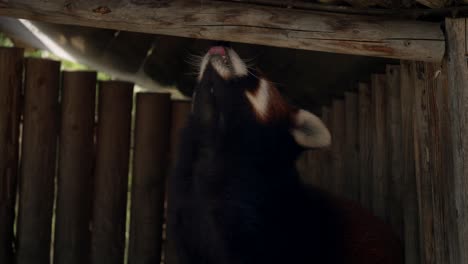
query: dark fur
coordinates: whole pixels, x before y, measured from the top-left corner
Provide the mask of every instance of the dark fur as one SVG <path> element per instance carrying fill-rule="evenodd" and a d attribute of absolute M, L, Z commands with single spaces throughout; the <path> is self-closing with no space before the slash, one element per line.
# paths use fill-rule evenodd
<path fill-rule="evenodd" d="M 220 78 L 212 67 L 208 66 L 203 78 L 196 88 L 193 110 L 182 133 L 175 172 L 170 180 L 168 237 L 174 240 L 178 257 L 178 264 L 261 264 L 315 263 L 326 264 L 344 263 L 345 251 L 343 235 L 346 224 L 342 212 L 328 196 L 317 190 L 306 189 L 300 182 L 295 166 L 295 160 L 302 150 L 295 142 L 289 132 L 292 126 L 292 119 L 287 116 L 264 123 L 259 122 L 244 93 L 246 89 L 254 90 L 258 84 L 258 79 L 252 75 L 227 81 Z"/>

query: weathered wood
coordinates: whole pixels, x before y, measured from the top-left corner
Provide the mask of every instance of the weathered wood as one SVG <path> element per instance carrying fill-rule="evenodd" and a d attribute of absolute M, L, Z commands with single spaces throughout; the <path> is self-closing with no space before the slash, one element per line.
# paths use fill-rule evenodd
<path fill-rule="evenodd" d="M 401 108 L 401 116 L 402 146 L 401 152 L 402 166 L 402 190 L 401 199 L 403 203 L 403 217 L 404 231 L 403 238 L 405 250 L 405 263 L 422 263 L 420 259 L 420 249 L 419 212 L 416 181 L 415 168 L 414 135 L 414 109 L 416 105 L 415 101 L 414 74 L 414 68 L 410 62 L 402 61 L 400 68 L 400 86 Z"/>
<path fill-rule="evenodd" d="M 447 95 L 447 81 L 445 73 L 440 73 L 440 65 L 420 63 L 414 63 L 415 97 L 415 155 L 416 175 L 419 203 L 421 240 L 423 248 L 423 263 L 464 263 L 462 262 L 450 262 L 450 242 L 453 238 L 448 237 L 448 226 L 453 219 L 449 219 L 450 198 L 451 188 L 451 175 L 452 168 L 449 164 L 452 159 L 449 153 L 443 151 L 450 143 L 448 112 Z"/>
<path fill-rule="evenodd" d="M 438 23 L 389 19 L 381 16 L 368 16 L 348 15 L 280 8 L 246 4 L 212 1 L 206 2 L 175 0 L 153 5 L 142 4 L 129 0 L 121 1 L 89 0 L 66 3 L 62 0 L 49 0 L 46 4 L 40 0 L 11 0 L 0 2 L 0 15 L 23 18 L 55 23 L 96 27 L 196 38 L 231 41 L 254 44 L 349 54 L 430 61 L 441 61 L 445 48 L 444 37 Z"/>
<path fill-rule="evenodd" d="M 345 130 L 345 117 L 344 100 L 334 100 L 332 104 L 332 108 L 330 113 L 331 117 L 331 132 L 332 136 L 331 153 L 332 160 L 331 164 L 331 172 L 330 179 L 331 177 L 332 186 L 331 190 L 336 194 L 340 195 L 344 195 L 345 191 L 344 160 L 344 155 Z"/>
<path fill-rule="evenodd" d="M 417 0 L 415 1 L 425 6 L 432 8 L 442 8 L 446 7 L 450 5 L 452 1 L 448 0 Z"/>
<path fill-rule="evenodd" d="M 388 65 L 386 69 L 386 75 L 387 87 L 385 95 L 387 99 L 386 111 L 387 137 L 388 162 L 387 171 L 389 179 L 389 206 L 388 211 L 389 220 L 396 234 L 401 238 L 403 237 L 403 229 L 402 202 L 401 198 L 403 185 L 402 176 L 402 144 L 401 104 L 400 87 L 400 66 L 396 65 Z"/>
<path fill-rule="evenodd" d="M 15 214 L 14 210 L 16 197 L 16 188 L 18 169 L 18 155 L 19 143 L 18 138 L 19 134 L 20 114 L 20 100 L 22 84 L 23 64 L 23 50 L 15 48 L 0 48 L 0 263 L 13 263 L 13 246 L 14 241 L 13 234 L 13 230 Z"/>
<path fill-rule="evenodd" d="M 368 209 L 371 209 L 371 196 L 372 174 L 372 161 L 371 122 L 371 93 L 368 85 L 364 83 L 359 83 L 358 92 L 358 126 L 359 158 L 360 197 L 361 205 Z"/>
<path fill-rule="evenodd" d="M 331 153 L 331 147 L 327 147 L 322 150 L 323 159 L 323 163 L 319 166 L 321 166 L 320 171 L 322 172 L 321 179 L 321 187 L 326 190 L 331 191 L 332 186 L 331 175 L 330 177 L 331 171 L 331 165 L 330 165 L 332 160 Z M 330 108 L 328 107 L 322 107 L 322 113 L 321 118 L 324 123 L 331 133 L 331 123 Z M 332 137 L 332 145 L 334 140 Z"/>
<path fill-rule="evenodd" d="M 455 220 L 449 223 L 447 233 L 451 243 L 449 250 L 451 263 L 468 263 L 468 162 L 468 103 L 468 71 L 464 54 L 464 50 L 467 44 L 465 39 L 466 19 L 447 19 L 445 25 L 448 38 L 446 69 L 448 77 L 448 94 L 450 129 L 451 141 L 446 153 L 449 157 L 453 157 L 451 164 L 454 170 L 447 171 L 447 177 L 453 174 L 451 192 L 447 194 L 450 204 L 445 204 L 449 209 L 449 218 Z"/>
<path fill-rule="evenodd" d="M 387 211 L 389 203 L 389 183 L 387 175 L 387 152 L 386 109 L 387 101 L 385 97 L 386 89 L 386 79 L 384 74 L 376 74 L 371 77 L 372 87 L 371 97 L 372 127 L 372 163 L 372 204 L 372 208 L 375 214 L 385 220 L 387 219 Z"/>
<path fill-rule="evenodd" d="M 38 59 L 29 59 L 26 61 L 25 106 L 23 124 L 21 160 L 21 172 L 19 189 L 18 235 L 17 264 L 24 264 L 34 263 L 41 264 L 49 264 L 50 254 L 51 230 L 54 199 L 54 181 L 56 170 L 56 153 L 58 133 L 58 103 L 60 67 L 60 62 Z"/>
<path fill-rule="evenodd" d="M 102 82 L 99 88 L 99 101 L 96 162 L 92 227 L 91 244 L 91 264 L 124 263 L 124 255 L 126 212 L 127 201 L 130 137 L 133 84 L 115 81 Z"/>
<path fill-rule="evenodd" d="M 345 95 L 344 105 L 345 117 L 345 128 L 344 132 L 345 136 L 344 149 L 344 173 L 343 177 L 345 177 L 345 190 L 348 197 L 355 201 L 359 201 L 359 193 L 360 183 L 359 174 L 358 131 L 358 96 L 354 93 L 346 92 Z"/>
<path fill-rule="evenodd" d="M 95 153 L 94 132 L 96 101 L 96 72 L 64 72 L 62 77 L 61 112 L 60 150 L 57 187 L 56 220 L 54 250 L 54 263 L 59 264 L 89 263 L 90 237 L 89 227 L 91 219 L 91 204 L 92 198 L 91 183 L 94 178 L 94 157 Z"/>
<path fill-rule="evenodd" d="M 172 168 L 177 156 L 177 149 L 181 130 L 184 126 L 186 122 L 188 116 L 191 111 L 191 105 L 190 101 L 173 101 L 172 106 L 172 111 L 170 137 L 170 159 L 169 163 Z M 165 249 L 165 264 L 178 264 L 177 254 L 177 250 L 170 237 L 171 236 L 166 236 Z M 166 221 L 167 225 L 170 225 L 170 220 L 166 216 Z M 166 201 L 168 208 L 170 205 L 170 201 Z"/>
<path fill-rule="evenodd" d="M 170 94 L 154 93 L 138 93 L 136 100 L 136 111 L 134 145 L 135 143 L 133 164 L 131 218 L 130 237 L 128 259 L 128 263 L 132 264 L 159 263 L 161 260 L 162 240 L 162 235 L 166 178 L 168 171 L 168 164 L 169 142 L 171 118 L 171 103 Z"/>

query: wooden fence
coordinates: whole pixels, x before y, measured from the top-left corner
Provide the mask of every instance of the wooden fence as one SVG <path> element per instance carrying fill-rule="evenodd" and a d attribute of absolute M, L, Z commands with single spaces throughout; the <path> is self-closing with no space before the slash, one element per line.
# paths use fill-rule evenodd
<path fill-rule="evenodd" d="M 156 263 L 162 259 L 164 263 L 175 264 L 174 249 L 164 235 L 166 178 L 174 156 L 178 132 L 190 108 L 187 102 L 173 102 L 167 94 L 139 93 L 134 97 L 133 84 L 117 81 L 97 82 L 95 72 L 60 72 L 60 64 L 54 61 L 38 59 L 23 59 L 22 49 L 0 48 L 0 263 L 37 264 L 60 263 Z M 468 182 L 465 162 L 468 158 L 468 127 L 466 123 L 468 112 L 468 70 L 465 59 L 464 20 L 447 21 L 448 53 L 442 64 L 404 61 L 397 65 L 389 65 L 384 73 L 373 74 L 367 82 L 358 83 L 341 98 L 322 108 L 322 118 L 331 130 L 334 142 L 329 149 L 306 152 L 298 163 L 301 174 L 307 182 L 358 202 L 389 223 L 404 242 L 406 263 L 468 263 Z"/>
<path fill-rule="evenodd" d="M 330 106 L 322 107 L 322 119 L 330 128 L 333 139 L 332 146 L 325 150 L 306 152 L 298 162 L 299 169 L 307 182 L 356 201 L 390 224 L 405 244 L 406 263 L 450 263 L 455 264 L 468 263 L 468 175 L 466 166 L 468 141 L 467 127 L 468 103 L 468 69 L 464 54 L 465 42 L 465 24 L 463 20 L 447 19 L 446 24 L 448 51 L 443 63 L 403 61 L 398 65 L 388 65 L 385 72 L 371 75 L 368 82 L 359 83 L 349 89 L 354 92 L 344 94 L 344 99 L 335 99 Z"/>
<path fill-rule="evenodd" d="M 60 72 L 60 62 L 40 59 L 23 59 L 23 50 L 13 48 L 0 48 L 0 263 L 36 264 L 61 263 L 124 263 L 126 256 L 128 263 L 159 263 L 163 246 L 163 230 L 166 181 L 171 157 L 170 152 L 177 140 L 177 132 L 189 110 L 187 101 L 171 101 L 170 94 L 156 93 L 136 93 L 134 99 L 133 84 L 119 81 L 96 82 L 96 72 Z M 126 229 L 130 237 L 126 241 Z"/>

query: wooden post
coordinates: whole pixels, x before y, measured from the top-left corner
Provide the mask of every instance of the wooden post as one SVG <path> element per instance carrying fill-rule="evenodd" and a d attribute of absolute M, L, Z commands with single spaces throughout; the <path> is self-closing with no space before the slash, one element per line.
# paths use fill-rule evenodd
<path fill-rule="evenodd" d="M 59 264 L 89 263 L 90 238 L 91 204 L 92 197 L 91 184 L 94 172 L 94 158 L 95 152 L 94 135 L 96 95 L 96 72 L 64 72 L 62 78 L 62 90 L 61 103 L 62 107 L 61 120 L 59 168 L 58 177 L 55 238 L 54 263 Z"/>
<path fill-rule="evenodd" d="M 127 200 L 130 138 L 133 84 L 117 81 L 101 82 L 99 93 L 99 106 L 97 136 L 97 144 L 93 212 L 92 231 L 91 264 L 97 264 L 113 263 L 112 264 L 124 263 L 124 255 L 126 212 Z"/>
<path fill-rule="evenodd" d="M 372 175 L 372 148 L 373 146 L 371 140 L 371 96 L 369 86 L 363 83 L 359 83 L 358 92 L 358 125 L 359 157 L 360 190 L 360 197 L 361 205 L 367 209 L 371 209 L 371 197 Z"/>
<path fill-rule="evenodd" d="M 22 84 L 23 62 L 23 50 L 14 48 L 0 48 L 0 263 L 13 263 L 13 247 L 14 239 L 13 235 L 14 217 L 15 213 L 14 211 L 16 196 L 16 188 L 18 168 L 18 155 L 19 143 L 18 139 L 20 119 L 20 101 Z"/>
<path fill-rule="evenodd" d="M 386 125 L 386 100 L 385 96 L 386 82 L 385 75 L 381 74 L 376 74 L 371 77 L 372 85 L 372 106 L 371 110 L 372 114 L 372 151 L 372 164 L 373 172 L 371 176 L 372 178 L 372 208 L 375 214 L 385 220 L 387 219 L 388 199 L 388 186 L 387 169 L 388 169 L 386 161 L 387 157 L 386 152 L 386 140 L 387 136 Z"/>
<path fill-rule="evenodd" d="M 345 128 L 344 130 L 345 122 L 345 117 L 344 100 L 334 100 L 332 104 L 331 117 L 331 125 L 332 141 L 331 150 L 332 156 L 331 171 L 332 189 L 334 193 L 340 195 L 344 195 L 345 189 L 344 169 L 343 148 L 344 143 L 345 139 Z"/>
<path fill-rule="evenodd" d="M 354 93 L 346 92 L 345 95 L 344 107 L 345 115 L 345 128 L 344 135 L 345 133 L 344 152 L 344 177 L 346 193 L 349 198 L 355 201 L 359 201 L 359 189 L 360 183 L 359 174 L 358 131 L 358 96 Z"/>
<path fill-rule="evenodd" d="M 456 261 L 452 262 L 450 258 L 451 247 L 456 245 L 449 231 L 453 225 L 452 221 L 456 221 L 456 215 L 451 216 L 450 211 L 454 208 L 451 198 L 454 187 L 451 180 L 453 173 L 453 168 L 450 164 L 453 160 L 452 155 L 445 150 L 450 150 L 451 142 L 449 130 L 451 123 L 447 114 L 449 112 L 447 92 L 447 72 L 441 72 L 441 66 L 436 64 L 415 63 L 415 110 L 415 154 L 417 183 L 419 200 L 421 240 L 423 248 L 423 259 L 425 263 L 465 263 Z"/>
<path fill-rule="evenodd" d="M 414 111 L 416 105 L 415 101 L 414 74 L 414 68 L 410 62 L 402 61 L 400 71 L 401 120 L 402 142 L 401 156 L 402 162 L 402 188 L 403 216 L 404 231 L 403 238 L 405 250 L 405 263 L 422 263 L 420 257 L 420 250 L 419 212 L 417 192 L 415 169 L 414 134 Z"/>
<path fill-rule="evenodd" d="M 385 95 L 387 99 L 386 120 L 387 139 L 388 161 L 387 172 L 389 180 L 389 203 L 388 214 L 390 223 L 399 237 L 402 238 L 403 228 L 402 203 L 401 199 L 402 193 L 402 187 L 403 183 L 402 178 L 402 143 L 401 105 L 400 88 L 400 66 L 396 65 L 387 65 L 386 72 L 387 87 Z"/>
<path fill-rule="evenodd" d="M 330 152 L 331 147 L 327 147 L 322 150 L 323 162 L 320 166 L 320 170 L 322 174 L 321 177 L 321 187 L 326 190 L 331 191 L 332 191 L 331 186 L 332 188 L 331 181 L 331 160 L 332 162 L 331 154 L 331 150 Z M 331 125 L 330 108 L 328 107 L 322 107 L 322 114 L 321 118 L 324 123 L 330 131 L 330 134 L 332 131 Z M 334 140 L 332 137 L 332 145 Z"/>
<path fill-rule="evenodd" d="M 27 59 L 26 64 L 25 105 L 23 125 L 21 173 L 19 188 L 18 238 L 17 263 L 22 264 L 36 263 L 41 264 L 49 264 L 50 256 L 51 231 L 54 199 L 54 181 L 56 170 L 56 155 L 58 128 L 58 98 L 60 78 L 60 63 L 55 61 L 36 59 Z"/>
<path fill-rule="evenodd" d="M 447 225 L 448 229 L 446 232 L 450 243 L 449 247 L 450 263 L 468 263 L 468 162 L 468 126 L 467 122 L 468 118 L 468 70 L 465 57 L 466 37 L 466 19 L 446 19 L 447 53 L 445 64 L 448 80 L 448 118 L 445 116 L 450 121 L 449 126 L 449 132 L 451 141 L 446 144 L 444 148 L 444 157 L 451 157 L 453 160 L 446 160 L 450 165 L 444 174 L 446 178 L 445 180 L 451 183 L 449 192 L 444 194 L 446 201 L 445 207 L 448 208 L 448 218 L 452 220 Z"/>
<path fill-rule="evenodd" d="M 131 220 L 128 264 L 158 263 L 161 261 L 162 239 L 162 234 L 166 178 L 168 171 L 168 162 L 170 126 L 171 120 L 171 103 L 170 94 L 154 93 L 138 93 L 136 100 L 136 115 L 134 143 L 135 141 L 133 168 L 132 191 Z"/>
<path fill-rule="evenodd" d="M 370 16 L 301 10 L 293 8 L 276 8 L 263 5 L 257 5 L 219 1 L 189 1 L 185 0 L 157 1 L 148 1 L 122 0 L 118 1 L 86 0 L 67 2 L 60 0 L 48 0 L 46 5 L 42 0 L 7 0 L 0 5 L 0 15 L 53 23 L 86 26 L 193 38 L 230 41 L 261 45 L 359 55 L 428 61 L 440 61 L 445 53 L 444 36 L 439 23 L 435 23 L 413 20 L 405 20 L 383 16 Z"/>
<path fill-rule="evenodd" d="M 184 126 L 186 122 L 187 117 L 191 110 L 191 103 L 188 101 L 174 101 L 172 104 L 171 130 L 170 133 L 171 133 L 170 148 L 170 160 L 171 168 L 173 167 L 175 160 L 177 156 L 177 148 L 179 140 L 181 130 Z M 166 236 L 165 253 L 165 263 L 170 264 L 177 264 L 177 252 L 175 246 L 172 242 L 170 237 Z M 166 216 L 166 221 L 167 225 L 170 225 L 170 220 Z M 167 205 L 165 206 L 170 206 L 170 201 L 166 201 Z"/>

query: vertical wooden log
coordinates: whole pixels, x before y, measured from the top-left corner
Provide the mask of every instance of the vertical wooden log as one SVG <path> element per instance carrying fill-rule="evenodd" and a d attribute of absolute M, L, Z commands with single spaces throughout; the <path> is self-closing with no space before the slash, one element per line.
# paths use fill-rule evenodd
<path fill-rule="evenodd" d="M 14 217 L 15 213 L 14 211 L 16 195 L 16 188 L 18 168 L 18 153 L 19 143 L 18 139 L 20 119 L 20 100 L 22 84 L 23 62 L 23 50 L 14 48 L 0 48 L 0 263 L 13 263 L 13 245 L 14 241 L 13 236 Z"/>
<path fill-rule="evenodd" d="M 56 157 L 58 126 L 58 102 L 60 67 L 60 62 L 38 59 L 27 59 L 26 64 L 25 105 L 23 127 L 21 172 L 19 191 L 18 242 L 17 264 L 27 264 L 31 263 L 48 264 L 50 260 L 50 252 L 51 232 L 54 197 L 54 179 L 56 171 Z"/>
<path fill-rule="evenodd" d="M 400 68 L 400 82 L 402 141 L 401 157 L 402 161 L 402 188 L 403 217 L 404 231 L 403 238 L 405 250 L 405 263 L 421 263 L 420 254 L 421 249 L 420 244 L 419 219 L 419 212 L 416 181 L 415 168 L 414 135 L 414 109 L 416 105 L 415 101 L 414 74 L 414 67 L 411 66 L 411 62 L 402 61 Z"/>
<path fill-rule="evenodd" d="M 388 199 L 388 186 L 387 169 L 388 169 L 386 161 L 387 157 L 386 152 L 386 133 L 387 135 L 386 126 L 386 101 L 385 94 L 386 84 L 385 75 L 381 74 L 372 75 L 372 110 L 371 108 L 372 116 L 372 143 L 373 147 L 372 156 L 372 162 L 373 174 L 371 175 L 372 179 L 372 207 L 375 214 L 383 219 L 387 219 Z"/>
<path fill-rule="evenodd" d="M 448 88 L 449 120 L 451 121 L 449 125 L 449 131 L 451 140 L 444 149 L 444 154 L 453 157 L 450 163 L 450 169 L 446 169 L 445 175 L 449 177 L 452 175 L 450 192 L 446 194 L 448 202 L 446 206 L 449 210 L 449 219 L 453 220 L 446 226 L 448 227 L 447 234 L 450 242 L 449 251 L 451 263 L 468 263 L 468 157 L 468 72 L 464 50 L 466 46 L 466 19 L 446 19 L 447 58 L 446 56 L 445 66 L 448 77 Z"/>
<path fill-rule="evenodd" d="M 129 253 L 128 263 L 132 264 L 159 263 L 161 260 L 162 240 L 162 235 L 166 178 L 168 171 L 169 139 L 171 119 L 171 103 L 170 94 L 146 93 L 138 93 L 136 100 L 135 142 L 132 187 L 132 195 L 131 218 Z"/>
<path fill-rule="evenodd" d="M 345 130 L 344 126 L 345 121 L 344 100 L 334 100 L 332 104 L 331 117 L 331 123 L 332 143 L 331 147 L 332 157 L 331 169 L 332 189 L 334 193 L 340 195 L 344 195 L 345 191 L 344 166 L 343 152 L 344 148 L 343 148 L 345 137 Z"/>
<path fill-rule="evenodd" d="M 403 237 L 403 227 L 402 204 L 401 198 L 402 194 L 402 161 L 401 157 L 402 149 L 402 139 L 401 108 L 400 85 L 400 66 L 396 65 L 387 65 L 386 72 L 387 87 L 386 91 L 387 105 L 386 113 L 387 125 L 386 129 L 387 131 L 388 169 L 387 171 L 389 179 L 389 206 L 388 211 L 389 220 L 396 234 L 401 238 Z"/>
<path fill-rule="evenodd" d="M 170 146 L 170 163 L 172 167 L 177 156 L 177 148 L 179 140 L 179 135 L 181 130 L 184 126 L 187 118 L 191 110 L 191 103 L 188 101 L 174 101 L 172 104 L 171 132 L 170 130 L 171 135 Z M 177 264 L 177 252 L 175 247 L 172 242 L 171 238 L 166 236 L 165 253 L 165 263 L 170 264 Z M 170 219 L 166 219 L 166 223 L 170 225 Z M 165 206 L 170 206 L 170 201 L 166 201 L 167 205 Z"/>
<path fill-rule="evenodd" d="M 89 263 L 90 235 L 91 207 L 92 193 L 90 184 L 93 179 L 94 167 L 94 130 L 96 95 L 96 72 L 64 72 L 62 77 L 61 116 L 60 149 L 57 197 L 55 238 L 54 263 L 59 264 Z"/>
<path fill-rule="evenodd" d="M 110 263 L 115 264 L 124 262 L 125 231 L 129 160 L 132 101 L 133 84 L 115 81 L 101 83 L 99 93 L 99 106 L 97 136 L 97 144 L 93 211 L 91 249 L 91 263 L 96 264 Z"/>
<path fill-rule="evenodd" d="M 358 120 L 359 162 L 360 186 L 360 197 L 361 205 L 367 209 L 371 209 L 371 196 L 372 174 L 372 153 L 371 130 L 371 93 L 368 85 L 363 83 L 359 83 L 358 92 L 358 113 L 359 115 Z"/>
<path fill-rule="evenodd" d="M 346 193 L 349 198 L 355 201 L 359 201 L 359 189 L 360 183 L 359 179 L 358 138 L 358 96 L 354 93 L 346 92 L 345 95 L 344 107 L 345 111 L 345 128 L 344 135 L 345 133 L 344 152 L 344 172 Z"/>
<path fill-rule="evenodd" d="M 321 187 L 326 190 L 331 191 L 332 184 L 331 179 L 331 160 L 332 162 L 331 153 L 331 147 L 327 147 L 322 150 L 322 155 L 323 161 L 321 165 L 320 164 L 321 178 Z M 330 133 L 332 132 L 331 123 L 330 108 L 326 107 L 322 107 L 322 120 L 326 126 L 330 131 Z M 332 145 L 334 140 L 332 137 Z"/>
<path fill-rule="evenodd" d="M 415 63 L 415 100 L 416 104 L 415 113 L 415 151 L 416 173 L 419 201 L 421 239 L 423 247 L 423 255 L 424 263 L 450 263 L 450 244 L 453 239 L 447 236 L 451 219 L 449 214 L 451 186 L 450 179 L 445 175 L 452 171 L 452 166 L 446 166 L 452 159 L 449 153 L 442 152 L 450 142 L 448 113 L 447 96 L 447 81 L 445 72 L 440 73 L 440 65 L 421 63 Z"/>

